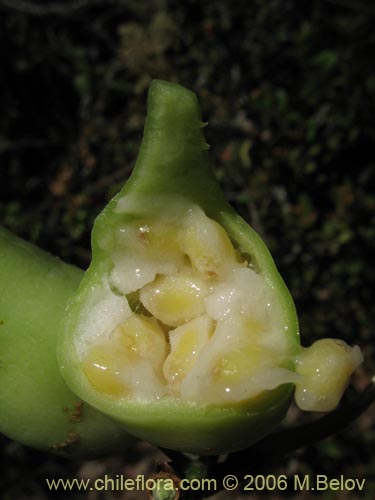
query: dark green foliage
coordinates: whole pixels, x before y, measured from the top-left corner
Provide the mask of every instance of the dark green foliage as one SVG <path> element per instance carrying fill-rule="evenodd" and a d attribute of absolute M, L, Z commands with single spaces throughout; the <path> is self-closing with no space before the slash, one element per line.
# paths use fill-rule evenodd
<path fill-rule="evenodd" d="M 0 221 L 10 229 L 67 260 L 85 268 L 90 260 L 89 235 L 94 218 L 129 175 L 139 147 L 146 109 L 146 92 L 152 77 L 176 81 L 198 93 L 208 127 L 206 132 L 217 167 L 217 175 L 230 201 L 265 239 L 296 302 L 305 345 L 323 336 L 340 337 L 363 348 L 367 360 L 355 380 L 359 391 L 374 371 L 374 337 L 372 311 L 374 280 L 374 196 L 375 82 L 373 58 L 375 51 L 375 5 L 371 2 L 348 0 L 287 0 L 217 1 L 138 0 L 33 2 L 2 0 L 0 4 L 0 50 L 2 65 L 0 75 Z M 374 438 L 367 419 L 345 436 L 307 450 L 300 458 L 300 471 L 334 475 L 355 469 L 357 478 L 369 474 L 370 448 Z"/>

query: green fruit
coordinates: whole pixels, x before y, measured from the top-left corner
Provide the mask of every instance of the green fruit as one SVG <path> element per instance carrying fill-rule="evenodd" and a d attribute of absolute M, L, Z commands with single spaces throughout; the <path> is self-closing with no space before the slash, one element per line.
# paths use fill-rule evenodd
<path fill-rule="evenodd" d="M 57 336 L 61 327 L 61 321 L 67 300 L 77 287 L 83 274 L 80 270 L 62 262 L 0 227 L 0 432 L 26 445 L 45 450 L 49 450 L 69 456 L 94 456 L 107 453 L 115 449 L 124 449 L 132 440 L 118 424 L 83 402 L 68 388 L 60 373 L 56 357 Z"/>
<path fill-rule="evenodd" d="M 93 260 L 68 308 L 65 329 L 59 348 L 60 366 L 68 385 L 85 401 L 124 424 L 131 433 L 159 446 L 197 454 L 225 453 L 245 448 L 272 431 L 282 420 L 290 404 L 294 383 L 299 384 L 301 379 L 294 371 L 300 351 L 298 325 L 293 301 L 265 245 L 251 227 L 228 205 L 213 176 L 202 129 L 199 106 L 195 95 L 179 85 L 154 80 L 149 91 L 148 112 L 142 146 L 132 175 L 121 191 L 108 205 L 96 220 L 92 234 Z M 306 372 L 310 377 L 310 364 L 305 359 Z"/>

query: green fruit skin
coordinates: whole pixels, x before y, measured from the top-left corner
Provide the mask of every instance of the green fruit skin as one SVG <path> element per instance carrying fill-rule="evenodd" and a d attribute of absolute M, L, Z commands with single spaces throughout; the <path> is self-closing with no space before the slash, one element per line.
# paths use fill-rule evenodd
<path fill-rule="evenodd" d="M 0 431 L 7 436 L 26 445 L 43 450 L 50 450 L 73 458 L 98 456 L 128 446 L 133 439 L 116 423 L 85 403 L 69 389 L 60 373 L 56 356 L 56 344 L 66 303 L 71 294 L 75 291 L 84 272 L 63 262 L 17 237 L 0 227 Z"/>
<path fill-rule="evenodd" d="M 119 199 L 124 197 L 139 206 L 139 213 L 155 213 L 162 208 L 174 211 L 174 204 L 180 199 L 199 205 L 207 215 L 220 223 L 243 253 L 250 255 L 254 267 L 276 291 L 283 310 L 285 330 L 291 354 L 299 349 L 299 332 L 295 308 L 288 290 L 277 270 L 270 254 L 262 240 L 227 203 L 214 177 L 202 129 L 204 125 L 201 120 L 199 105 L 195 94 L 176 84 L 155 80 L 149 90 L 148 111 L 142 145 L 133 173 L 119 194 L 111 201 L 95 221 L 92 237 L 93 260 L 77 292 L 69 306 L 66 318 L 66 327 L 59 346 L 59 357 L 63 375 L 72 389 L 90 404 L 122 422 L 132 434 L 162 447 L 198 454 L 217 454 L 235 451 L 249 446 L 273 430 L 282 420 L 290 404 L 294 386 L 286 384 L 271 391 L 265 391 L 258 397 L 232 407 L 211 407 L 168 400 L 160 402 L 140 402 L 117 399 L 95 391 L 85 377 L 74 346 L 77 324 L 93 287 L 100 287 L 103 275 L 111 270 L 111 244 L 114 240 L 113 235 L 133 217 L 134 213 L 120 213 L 116 208 Z"/>

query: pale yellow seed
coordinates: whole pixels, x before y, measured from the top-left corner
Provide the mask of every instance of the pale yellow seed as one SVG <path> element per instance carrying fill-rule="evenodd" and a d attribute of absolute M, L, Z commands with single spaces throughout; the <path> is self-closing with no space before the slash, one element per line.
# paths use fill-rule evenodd
<path fill-rule="evenodd" d="M 212 379 L 213 383 L 221 386 L 223 390 L 232 389 L 234 386 L 252 378 L 256 374 L 265 366 L 275 364 L 275 357 L 272 353 L 257 345 L 251 345 L 245 346 L 239 345 L 232 349 L 229 349 L 216 359 L 211 368 Z"/>
<path fill-rule="evenodd" d="M 129 387 L 126 386 L 122 379 L 121 366 L 119 362 L 119 353 L 108 343 L 95 345 L 89 348 L 83 362 L 83 370 L 90 384 L 97 390 L 103 393 L 113 396 L 121 396 L 130 395 Z"/>
<path fill-rule="evenodd" d="M 220 224 L 206 216 L 203 211 L 195 211 L 186 219 L 186 228 L 184 232 L 183 249 L 191 261 L 193 268 L 207 277 L 221 276 L 229 272 L 234 266 L 238 266 L 238 257 L 229 237 L 225 230 Z"/>
<path fill-rule="evenodd" d="M 178 275 L 174 276 L 160 276 L 151 283 L 142 288 L 140 295 L 141 302 L 148 311 L 156 318 L 167 325 L 177 327 L 198 316 L 204 313 L 205 309 L 203 299 L 208 293 L 206 285 L 202 280 L 183 275 Z"/>
<path fill-rule="evenodd" d="M 126 352 L 131 361 L 136 362 L 141 358 L 149 361 L 155 369 L 160 369 L 168 351 L 168 344 L 164 333 L 162 329 L 155 319 L 138 314 L 133 314 L 130 318 L 119 326 L 116 331 L 116 335 L 119 339 L 119 343 Z"/>
<path fill-rule="evenodd" d="M 202 316 L 194 319 L 182 326 L 170 331 L 170 337 L 171 351 L 164 364 L 163 368 L 163 372 L 166 379 L 173 386 L 179 384 L 187 375 L 194 366 L 197 360 L 200 351 L 208 342 L 213 330 L 213 322 L 206 316 Z"/>

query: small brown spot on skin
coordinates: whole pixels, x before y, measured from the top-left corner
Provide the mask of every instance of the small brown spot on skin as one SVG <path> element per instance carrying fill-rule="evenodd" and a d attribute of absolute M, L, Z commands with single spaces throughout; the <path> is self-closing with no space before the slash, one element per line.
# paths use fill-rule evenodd
<path fill-rule="evenodd" d="M 72 414 L 70 418 L 71 421 L 79 422 L 80 421 L 82 416 L 83 402 L 78 402 L 74 404 L 74 409 Z"/>
<path fill-rule="evenodd" d="M 72 444 L 78 441 L 79 441 L 79 435 L 77 433 L 73 432 L 69 432 L 69 436 L 67 440 L 68 444 Z"/>
<path fill-rule="evenodd" d="M 74 405 L 73 411 L 69 417 L 69 420 L 73 422 L 80 422 L 82 417 L 83 402 L 76 402 Z M 68 411 L 69 409 L 68 407 L 64 407 L 63 409 L 64 411 Z"/>
<path fill-rule="evenodd" d="M 53 445 L 52 448 L 53 449 L 59 449 L 64 448 L 79 441 L 79 435 L 76 433 L 71 431 L 71 432 L 68 433 L 68 436 L 66 440 L 60 442 Z"/>
<path fill-rule="evenodd" d="M 74 416 L 74 415 L 70 417 L 69 420 L 73 422 L 79 422 L 81 421 L 80 417 Z"/>
<path fill-rule="evenodd" d="M 5 321 L 4 320 L 0 320 L 0 326 L 4 325 L 5 323 Z"/>

